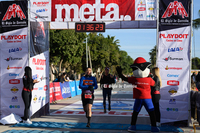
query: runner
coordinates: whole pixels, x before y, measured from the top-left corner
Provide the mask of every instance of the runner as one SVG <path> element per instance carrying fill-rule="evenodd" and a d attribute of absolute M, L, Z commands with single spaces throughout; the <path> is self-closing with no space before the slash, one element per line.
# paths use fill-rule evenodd
<path fill-rule="evenodd" d="M 92 106 L 94 98 L 94 89 L 97 89 L 98 88 L 96 80 L 96 78 L 91 76 L 91 72 L 92 72 L 91 68 L 87 68 L 86 71 L 85 76 L 81 77 L 79 85 L 79 88 L 83 89 L 82 90 L 81 98 L 82 100 L 83 108 L 86 114 L 86 118 L 88 118 L 88 121 L 86 127 L 90 127 L 90 122 L 92 114 Z"/>
<path fill-rule="evenodd" d="M 108 109 L 110 112 L 111 108 L 111 95 L 112 87 L 112 83 L 115 83 L 114 77 L 113 76 L 109 74 L 109 67 L 106 67 L 105 69 L 105 73 L 106 74 L 102 75 L 100 82 L 101 85 L 103 89 L 103 101 L 104 113 L 106 113 L 106 97 L 108 94 L 108 102 L 109 104 Z"/>

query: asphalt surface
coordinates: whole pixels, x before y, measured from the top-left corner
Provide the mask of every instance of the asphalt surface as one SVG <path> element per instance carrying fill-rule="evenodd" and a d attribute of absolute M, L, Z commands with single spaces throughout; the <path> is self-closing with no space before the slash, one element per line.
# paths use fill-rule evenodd
<path fill-rule="evenodd" d="M 50 115 L 46 116 L 42 116 L 38 118 L 34 118 L 30 120 L 32 121 L 39 121 L 58 122 L 69 122 L 86 123 L 87 121 L 85 115 L 51 115 L 53 112 L 77 102 L 81 100 L 80 95 L 72 98 L 63 99 L 59 101 L 57 101 L 57 104 L 50 104 Z M 56 131 L 54 130 L 63 131 L 69 131 L 92 132 L 97 133 L 101 132 L 106 133 L 127 133 L 127 130 L 111 130 L 91 129 L 80 129 L 52 128 L 36 128 L 16 127 L 12 127 L 9 125 L 0 125 L 0 132 L 3 132 L 9 130 L 47 130 Z M 119 116 L 115 115 L 111 116 L 107 115 L 106 116 L 98 115 L 93 115 L 91 119 L 91 123 L 115 123 L 126 124 L 130 124 L 131 120 L 131 116 Z M 132 89 L 131 87 L 126 85 L 125 88 L 123 84 L 119 84 L 122 86 L 119 86 L 112 91 L 114 92 L 118 92 L 112 94 L 112 101 L 119 99 L 133 100 L 132 97 L 132 92 L 131 94 Z M 138 117 L 137 122 L 137 124 L 142 124 L 146 125 L 150 124 L 150 122 L 149 117 Z M 191 122 L 188 127 L 180 127 L 184 132 L 185 133 L 192 133 L 194 132 Z M 98 88 L 95 93 L 95 100 L 101 101 L 102 99 L 102 93 L 101 95 L 102 90 Z M 150 133 L 150 131 L 136 131 L 136 133 Z M 198 126 L 196 132 L 196 133 L 200 133 L 200 129 Z M 172 132 L 159 132 L 162 133 L 174 133 Z"/>

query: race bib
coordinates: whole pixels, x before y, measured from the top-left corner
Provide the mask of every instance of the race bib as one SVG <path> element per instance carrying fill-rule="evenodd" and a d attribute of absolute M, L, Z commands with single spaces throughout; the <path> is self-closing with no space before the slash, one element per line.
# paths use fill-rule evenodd
<path fill-rule="evenodd" d="M 92 94 L 90 93 L 85 93 L 85 99 L 92 99 Z"/>
<path fill-rule="evenodd" d="M 111 88 L 111 85 L 107 84 L 104 84 L 104 88 Z"/>

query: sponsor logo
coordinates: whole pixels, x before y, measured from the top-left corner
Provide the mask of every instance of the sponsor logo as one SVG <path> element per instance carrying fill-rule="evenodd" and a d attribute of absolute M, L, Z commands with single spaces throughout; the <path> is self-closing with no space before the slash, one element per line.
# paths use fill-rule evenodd
<path fill-rule="evenodd" d="M 33 2 L 33 5 L 40 7 L 45 6 L 49 4 L 49 2 Z"/>
<path fill-rule="evenodd" d="M 143 14 L 140 14 L 139 13 L 138 18 L 143 18 Z"/>
<path fill-rule="evenodd" d="M 9 73 L 9 76 L 19 76 L 19 74 L 13 73 Z"/>
<path fill-rule="evenodd" d="M 19 109 L 20 107 L 20 105 L 10 105 L 9 108 L 11 109 L 14 108 L 12 109 L 17 108 Z"/>
<path fill-rule="evenodd" d="M 41 95 L 38 99 L 38 103 L 40 103 L 42 99 Z"/>
<path fill-rule="evenodd" d="M 146 9 L 146 4 L 143 4 L 142 0 L 138 5 L 138 6 L 137 10 L 140 11 L 145 11 Z"/>
<path fill-rule="evenodd" d="M 27 35 L 10 35 L 6 36 L 2 35 L 1 38 L 1 40 L 17 40 L 18 38 L 18 40 L 22 39 L 26 39 Z"/>
<path fill-rule="evenodd" d="M 167 8 L 162 16 L 162 18 L 172 17 L 170 16 L 174 15 L 178 15 L 178 12 L 182 17 L 183 18 L 188 17 L 188 14 L 185 9 L 181 2 L 175 1 L 174 2 L 170 2 Z"/>
<path fill-rule="evenodd" d="M 35 95 L 33 99 L 33 102 L 36 103 L 37 101 L 37 95 Z"/>
<path fill-rule="evenodd" d="M 41 82 L 43 80 L 47 80 L 48 77 L 41 76 L 43 77 L 40 78 Z"/>
<path fill-rule="evenodd" d="M 22 48 L 20 46 L 19 48 L 15 48 L 9 49 L 9 53 L 13 52 L 17 52 L 22 50 Z"/>
<path fill-rule="evenodd" d="M 178 52 L 183 50 L 183 48 L 181 47 L 177 47 L 175 48 L 168 48 L 168 52 Z"/>
<path fill-rule="evenodd" d="M 173 98 L 169 100 L 169 104 L 176 104 L 176 99 Z"/>
<path fill-rule="evenodd" d="M 165 61 L 172 60 L 176 60 L 180 61 L 184 59 L 182 58 L 173 58 L 169 56 L 170 57 L 164 58 Z"/>
<path fill-rule="evenodd" d="M 108 3 L 108 1 L 106 6 L 104 3 L 101 3 L 101 0 L 95 0 L 95 3 L 88 3 L 84 4 L 79 7 L 79 5 L 75 4 L 67 5 L 69 4 L 65 3 L 64 4 L 60 2 L 61 3 L 53 5 L 51 6 L 55 6 L 55 21 L 94 21 L 94 20 L 99 21 L 108 20 L 117 21 L 121 21 L 125 20 L 129 21 L 132 20 L 131 16 L 126 14 L 122 15 L 119 15 L 122 9 L 121 9 L 117 3 Z M 144 10 L 145 8 L 146 7 L 139 7 L 138 6 L 138 10 Z M 86 12 L 85 9 L 89 10 L 90 12 L 90 14 L 89 15 L 87 10 Z M 74 14 L 80 14 L 78 15 L 73 15 L 72 12 L 73 10 Z M 87 18 L 85 17 L 86 13 L 87 13 L 88 17 Z M 63 14 L 63 10 L 65 10 L 65 15 Z M 106 10 L 105 15 L 100 13 L 105 12 Z M 65 18 L 63 19 L 62 15 Z M 145 4 L 143 4 L 142 5 L 143 6 L 143 5 L 145 6 Z M 138 5 L 142 6 L 140 4 Z M 114 16 L 112 15 L 113 13 L 114 15 Z M 74 16 L 69 16 L 72 15 Z M 54 12 L 53 10 L 52 12 Z M 114 10 L 111 10 L 112 9 Z"/>
<path fill-rule="evenodd" d="M 18 79 L 10 79 L 9 82 L 9 84 L 20 84 L 20 80 Z"/>
<path fill-rule="evenodd" d="M 178 91 L 174 88 L 172 88 L 168 91 L 170 95 L 175 95 L 177 92 Z"/>
<path fill-rule="evenodd" d="M 11 100 L 13 102 L 18 102 L 18 97 L 17 96 L 13 96 Z"/>
<path fill-rule="evenodd" d="M 38 87 L 38 90 L 43 90 L 43 87 Z"/>
<path fill-rule="evenodd" d="M 19 18 L 22 20 L 27 18 L 26 17 L 23 12 L 20 6 L 15 4 L 13 4 L 9 6 L 2 20 L 5 21 L 5 20 L 9 20 L 13 17 L 14 18 L 16 18 L 17 15 L 18 17 Z"/>
<path fill-rule="evenodd" d="M 22 58 L 16 58 L 10 57 L 5 59 L 6 61 L 15 60 L 22 60 Z"/>
<path fill-rule="evenodd" d="M 179 39 L 183 39 L 188 38 L 189 34 L 160 34 L 160 38 L 167 38 L 174 39 L 172 38 Z"/>
<path fill-rule="evenodd" d="M 42 67 L 37 67 L 36 65 L 36 70 L 44 70 L 44 68 Z"/>
<path fill-rule="evenodd" d="M 8 64 L 7 70 L 14 69 L 22 69 L 22 67 L 9 67 L 9 66 Z"/>
<path fill-rule="evenodd" d="M 154 7 L 150 7 L 149 9 L 148 7 L 148 10 L 153 11 L 154 9 Z"/>
<path fill-rule="evenodd" d="M 178 78 L 179 76 L 180 75 L 171 74 L 167 74 L 167 77 L 173 77 Z"/>
<path fill-rule="evenodd" d="M 174 86 L 178 86 L 179 85 L 179 81 L 173 80 L 169 80 L 168 82 L 167 80 L 167 85 Z"/>
<path fill-rule="evenodd" d="M 178 108 L 168 108 L 165 110 L 169 111 L 178 112 Z"/>
<path fill-rule="evenodd" d="M 72 92 L 75 91 L 75 87 L 72 87 Z"/>
<path fill-rule="evenodd" d="M 15 94 L 20 90 L 15 86 L 14 85 L 11 89 L 11 92 Z"/>
<path fill-rule="evenodd" d="M 44 87 L 44 91 L 47 91 L 48 89 L 48 85 L 45 85 Z"/>
<path fill-rule="evenodd" d="M 62 91 L 62 95 L 65 94 L 70 93 L 70 88 L 67 88 L 63 86 Z"/>
<path fill-rule="evenodd" d="M 166 66 L 165 70 L 182 70 L 182 68 L 180 67 L 170 67 Z"/>
<path fill-rule="evenodd" d="M 36 13 L 45 12 L 49 10 L 45 8 L 46 9 L 40 9 L 36 10 Z"/>
<path fill-rule="evenodd" d="M 156 16 L 154 15 L 147 15 L 147 18 L 154 18 Z"/>
<path fill-rule="evenodd" d="M 38 90 L 38 88 L 33 88 L 33 90 Z"/>
<path fill-rule="evenodd" d="M 40 75 L 36 74 L 32 76 L 33 81 L 34 80 L 38 78 L 39 76 Z"/>
<path fill-rule="evenodd" d="M 32 60 L 32 64 L 35 65 L 46 65 L 46 60 L 44 59 L 39 59 L 33 58 Z"/>

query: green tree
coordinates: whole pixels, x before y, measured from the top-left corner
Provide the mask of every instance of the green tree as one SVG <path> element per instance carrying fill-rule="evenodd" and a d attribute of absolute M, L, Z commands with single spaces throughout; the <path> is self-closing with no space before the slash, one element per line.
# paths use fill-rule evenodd
<path fill-rule="evenodd" d="M 119 51 L 120 55 L 120 59 L 119 64 L 120 65 L 122 69 L 124 74 L 128 74 L 132 72 L 132 70 L 130 66 L 132 63 L 133 65 L 133 59 L 128 55 L 126 51 Z"/>
<path fill-rule="evenodd" d="M 77 33 L 73 30 L 50 30 L 50 62 L 54 68 L 57 72 L 56 77 L 62 70 L 61 71 L 62 66 L 64 68 L 76 69 L 80 70 L 81 63 L 81 58 L 84 52 L 84 39 L 86 36 L 86 34 L 84 33 Z M 59 69 L 58 71 L 56 68 L 57 66 Z M 78 65 L 78 69 L 77 67 Z"/>
<path fill-rule="evenodd" d="M 200 18 L 199 18 L 198 18 L 194 20 L 193 21 L 193 27 L 196 29 L 200 28 Z M 199 15 L 199 17 L 200 17 L 200 9 L 198 13 Z"/>
<path fill-rule="evenodd" d="M 192 58 L 192 69 L 200 69 L 200 58 L 196 57 L 194 58 Z"/>
<path fill-rule="evenodd" d="M 149 53 L 150 57 L 150 61 L 152 65 L 151 64 L 152 67 L 156 65 L 156 48 L 157 50 L 156 46 L 156 44 L 153 49 L 151 49 Z"/>

